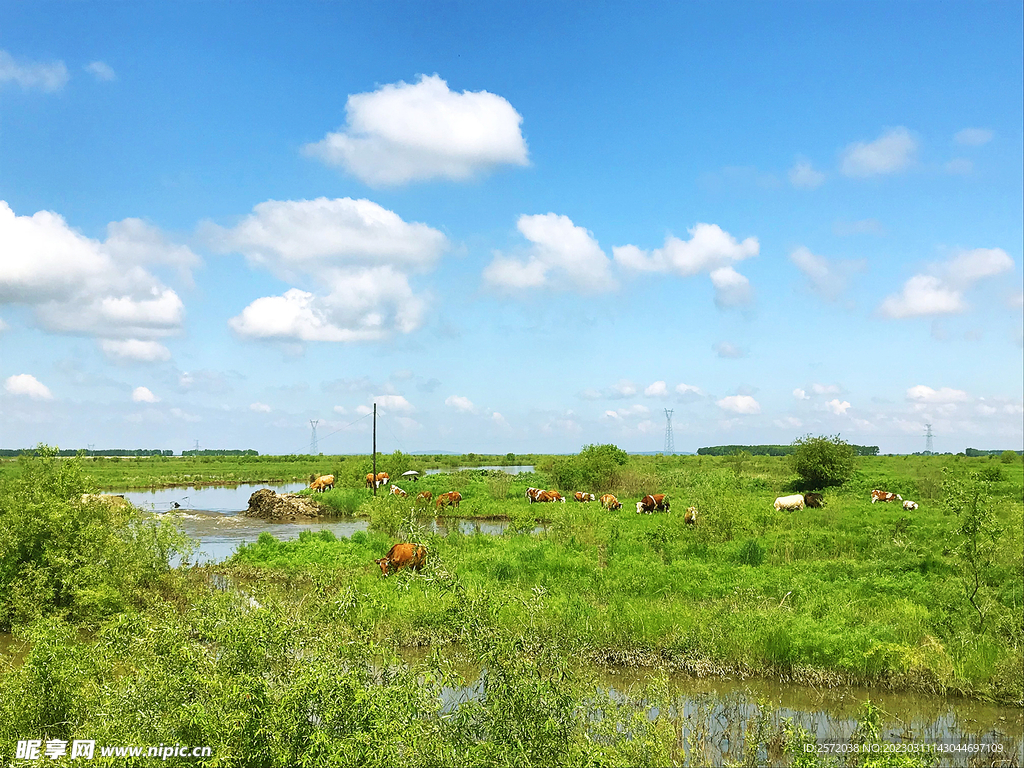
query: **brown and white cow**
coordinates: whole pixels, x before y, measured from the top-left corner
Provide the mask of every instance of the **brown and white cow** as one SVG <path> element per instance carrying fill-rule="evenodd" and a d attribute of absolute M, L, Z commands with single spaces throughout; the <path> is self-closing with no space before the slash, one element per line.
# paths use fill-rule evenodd
<path fill-rule="evenodd" d="M 608 510 L 616 510 L 621 509 L 622 505 L 614 495 L 610 494 L 605 494 L 600 497 L 600 502 L 603 507 Z"/>
<path fill-rule="evenodd" d="M 395 485 L 390 485 L 390 494 L 404 498 L 409 494 L 403 490 Z"/>
<path fill-rule="evenodd" d="M 669 511 L 670 507 L 666 494 L 657 494 L 655 495 L 645 495 L 637 504 L 636 510 L 638 514 L 643 513 L 649 514 L 655 511 Z"/>
<path fill-rule="evenodd" d="M 536 497 L 542 492 L 542 489 L 533 487 L 529 487 L 526 491 L 525 496 L 530 503 L 534 503 L 536 501 Z"/>
<path fill-rule="evenodd" d="M 565 503 L 565 498 L 556 491 L 552 491 L 542 490 L 537 496 L 535 500 L 538 503 L 543 503 L 558 502 Z"/>
<path fill-rule="evenodd" d="M 581 492 L 576 491 L 574 495 L 575 501 L 583 503 L 597 500 L 594 494 Z"/>
<path fill-rule="evenodd" d="M 427 549 L 424 545 L 409 543 L 394 544 L 385 557 L 373 561 L 379 565 L 384 576 L 388 576 L 393 565 L 395 572 L 407 566 L 413 570 L 419 572 L 425 563 L 427 556 Z"/>
<path fill-rule="evenodd" d="M 462 499 L 462 495 L 457 491 L 446 492 L 438 495 L 435 502 L 437 510 L 444 506 L 453 506 L 457 508 Z"/>
<path fill-rule="evenodd" d="M 698 512 L 697 508 L 690 506 L 686 511 L 684 515 L 684 523 L 687 525 L 696 525 Z"/>
<path fill-rule="evenodd" d="M 902 502 L 904 510 L 908 511 L 912 511 L 918 509 L 918 503 L 910 500 L 904 500 Z"/>
<path fill-rule="evenodd" d="M 429 491 L 423 491 L 416 496 L 416 502 L 430 502 L 432 498 L 432 493 Z"/>
<path fill-rule="evenodd" d="M 871 503 L 875 503 L 879 501 L 886 502 L 890 502 L 898 500 L 902 502 L 903 500 L 901 495 L 881 490 L 871 490 Z"/>
<path fill-rule="evenodd" d="M 333 474 L 331 475 L 325 475 L 317 477 L 314 481 L 312 481 L 309 487 L 312 490 L 322 492 L 333 488 L 335 479 Z"/>

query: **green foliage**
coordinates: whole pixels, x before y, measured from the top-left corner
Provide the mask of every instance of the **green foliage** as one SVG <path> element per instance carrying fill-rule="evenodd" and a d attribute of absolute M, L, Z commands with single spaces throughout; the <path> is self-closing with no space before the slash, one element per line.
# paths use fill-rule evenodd
<path fill-rule="evenodd" d="M 87 488 L 80 459 L 57 459 L 55 450 L 40 445 L 38 458 L 22 457 L 19 477 L 0 483 L 0 631 L 43 615 L 63 615 L 80 620 L 94 620 L 124 610 L 144 587 L 151 585 L 169 569 L 169 563 L 175 556 L 187 556 L 192 545 L 171 523 L 149 519 L 119 498 L 82 497 Z"/>
<path fill-rule="evenodd" d="M 815 489 L 841 485 L 848 481 L 853 475 L 855 467 L 854 460 L 855 452 L 852 446 L 844 441 L 837 435 L 830 437 L 808 435 L 794 442 L 795 450 L 791 459 L 791 466 L 807 487 Z"/>
<path fill-rule="evenodd" d="M 961 567 L 961 576 L 966 598 L 978 614 L 977 632 L 981 632 L 992 601 L 988 584 L 999 537 L 1002 531 L 995 520 L 990 500 L 985 493 L 978 476 L 959 477 L 947 473 L 943 487 L 946 507 L 956 518 L 956 527 L 953 533 L 953 551 Z"/>
<path fill-rule="evenodd" d="M 1012 464 L 1020 461 L 1020 455 L 1013 451 L 1007 450 L 1000 453 L 1000 459 L 1003 464 Z"/>
<path fill-rule="evenodd" d="M 603 491 L 610 487 L 614 472 L 629 461 L 629 455 L 614 445 L 588 445 L 576 456 L 555 459 L 551 473 L 556 486 L 566 492 L 584 491 L 591 492 Z"/>
<path fill-rule="evenodd" d="M 748 539 L 743 544 L 740 549 L 737 557 L 737 561 L 742 564 L 752 566 L 758 566 L 762 564 L 764 560 L 765 553 L 763 548 L 756 539 Z"/>

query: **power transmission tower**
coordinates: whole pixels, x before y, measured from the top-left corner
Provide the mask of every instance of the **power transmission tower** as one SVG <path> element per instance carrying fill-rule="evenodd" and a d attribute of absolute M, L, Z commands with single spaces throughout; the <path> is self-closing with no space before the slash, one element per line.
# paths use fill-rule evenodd
<path fill-rule="evenodd" d="M 674 410 L 665 408 L 666 420 L 665 443 L 664 454 L 674 454 L 674 438 L 671 418 Z"/>
<path fill-rule="evenodd" d="M 933 440 L 932 425 L 929 423 L 924 426 L 926 426 L 926 431 L 925 435 L 926 439 L 926 454 L 933 454 Z"/>
<path fill-rule="evenodd" d="M 318 442 L 316 428 L 319 420 L 312 420 L 311 418 L 310 422 L 312 430 L 311 436 L 310 451 L 311 455 L 315 456 L 319 454 L 318 447 Z"/>

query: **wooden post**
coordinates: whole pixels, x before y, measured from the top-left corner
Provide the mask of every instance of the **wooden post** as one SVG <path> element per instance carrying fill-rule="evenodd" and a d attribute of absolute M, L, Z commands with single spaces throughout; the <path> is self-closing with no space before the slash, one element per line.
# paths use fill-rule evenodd
<path fill-rule="evenodd" d="M 376 403 L 374 403 L 373 410 L 373 457 L 372 461 L 373 473 L 374 476 L 372 484 L 373 491 L 373 495 L 376 496 L 377 483 L 376 476 L 377 476 L 376 465 Z"/>

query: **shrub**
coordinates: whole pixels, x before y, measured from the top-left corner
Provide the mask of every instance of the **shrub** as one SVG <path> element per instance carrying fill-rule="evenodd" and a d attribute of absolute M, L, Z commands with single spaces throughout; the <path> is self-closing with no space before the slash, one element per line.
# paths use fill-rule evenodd
<path fill-rule="evenodd" d="M 807 487 L 814 488 L 842 485 L 852 477 L 854 470 L 855 449 L 837 435 L 830 437 L 821 436 L 815 437 L 809 435 L 794 441 L 795 450 L 791 459 L 791 466 Z"/>
<path fill-rule="evenodd" d="M 613 473 L 628 461 L 628 454 L 614 445 L 587 445 L 578 455 L 559 459 L 554 462 L 551 473 L 557 487 L 565 491 L 583 490 L 587 491 L 606 490 L 611 486 Z"/>
<path fill-rule="evenodd" d="M 1000 459 L 1003 464 L 1011 464 L 1017 462 L 1019 458 L 1015 452 L 1010 450 L 1006 450 L 1000 455 Z"/>

